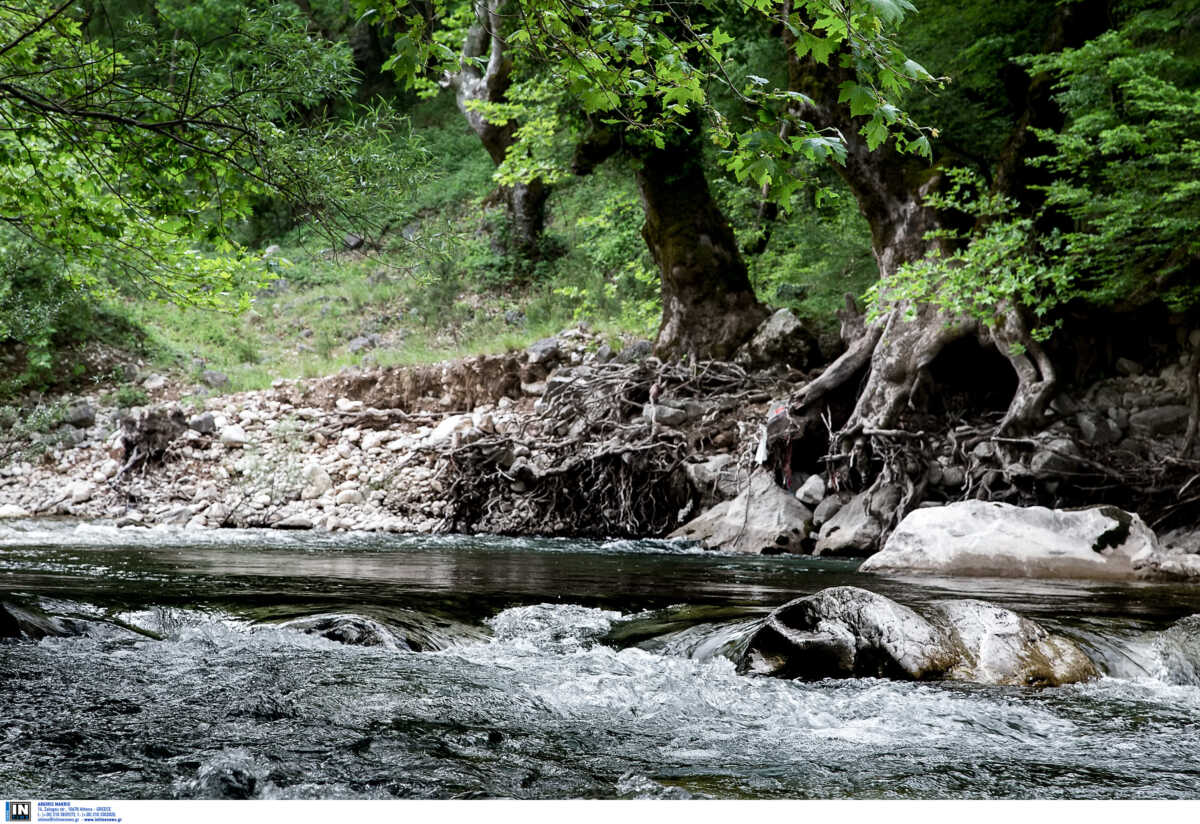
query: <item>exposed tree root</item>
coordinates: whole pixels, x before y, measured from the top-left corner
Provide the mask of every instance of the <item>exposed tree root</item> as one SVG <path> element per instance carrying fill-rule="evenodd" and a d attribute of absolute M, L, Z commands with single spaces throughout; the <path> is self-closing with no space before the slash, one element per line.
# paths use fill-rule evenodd
<path fill-rule="evenodd" d="M 778 379 L 748 373 L 732 363 L 698 362 L 694 367 L 649 359 L 638 364 L 597 364 L 556 373 L 540 403 L 542 412 L 517 434 L 498 434 L 429 448 L 438 454 L 440 479 L 448 485 L 450 506 L 441 528 L 448 531 L 513 533 L 533 531 L 609 537 L 663 535 L 694 514 L 701 498 L 683 470 L 684 458 L 698 447 L 702 450 L 742 447 L 738 462 L 750 473 L 756 425 Z M 657 399 L 658 413 L 643 414 L 653 394 Z M 660 419 L 669 414 L 672 426 Z"/>

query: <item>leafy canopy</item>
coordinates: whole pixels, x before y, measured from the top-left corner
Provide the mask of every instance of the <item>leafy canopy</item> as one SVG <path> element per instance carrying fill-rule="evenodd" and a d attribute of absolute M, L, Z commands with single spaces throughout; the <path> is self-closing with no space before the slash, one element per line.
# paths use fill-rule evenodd
<path fill-rule="evenodd" d="M 1062 129 L 1036 131 L 1047 151 L 1030 162 L 1048 173 L 1049 183 L 1039 188 L 1044 200 L 1036 210 L 990 192 L 978 175 L 961 169 L 950 171 L 951 189 L 930 199 L 930 205 L 969 216 L 971 228 L 933 233 L 943 243 L 930 257 L 907 266 L 871 291 L 875 314 L 901 301 L 934 303 L 952 314 L 967 314 L 989 323 L 1005 304 L 1023 307 L 1035 318 L 1034 338 L 1044 338 L 1054 328 L 1053 309 L 1077 297 L 1100 305 L 1133 304 L 1160 299 L 1177 311 L 1200 305 L 1200 292 L 1195 277 L 1200 267 L 1200 139 L 1200 64 L 1194 44 L 1179 36 L 1183 3 L 1133 14 L 1124 24 L 1075 48 L 1023 60 L 1035 72 L 1047 72 L 1054 81 L 1054 98 L 1066 118 Z"/>
<path fill-rule="evenodd" d="M 675 131 L 700 116 L 726 167 L 740 179 L 767 186 L 786 204 L 795 188 L 796 160 L 845 160 L 845 135 L 816 128 L 801 116 L 805 105 L 845 105 L 862 120 L 861 132 L 872 150 L 892 136 L 900 149 L 930 156 L 929 136 L 896 104 L 907 88 L 935 80 L 923 67 L 905 55 L 894 40 L 895 29 L 914 8 L 907 0 L 801 0 L 785 5 L 769 0 L 688 0 L 677 3 L 637 0 L 618 3 L 560 0 L 492 0 L 504 24 L 505 58 L 514 61 L 514 81 L 503 104 L 473 103 L 494 123 L 518 122 L 517 143 L 497 173 L 501 182 L 554 178 L 565 173 L 563 143 L 569 143 L 579 115 L 623 130 L 628 144 L 665 147 Z M 375 6 L 366 13 L 380 16 L 398 31 L 390 66 L 410 87 L 433 94 L 441 77 L 460 69 L 459 47 L 476 19 L 476 7 L 466 0 L 433 0 L 426 12 L 414 13 L 411 6 L 393 2 Z M 835 59 L 854 69 L 855 80 L 843 83 L 837 101 L 813 101 L 779 81 L 738 71 L 728 57 L 735 40 L 730 31 L 744 28 L 749 19 L 766 33 L 782 25 L 794 35 L 797 55 L 824 63 Z"/>
<path fill-rule="evenodd" d="M 263 268 L 226 240 L 230 229 L 247 216 L 255 199 L 267 195 L 285 198 L 299 214 L 319 214 L 334 220 L 363 212 L 366 200 L 376 201 L 411 173 L 412 154 L 398 151 L 393 132 L 397 118 L 382 108 L 363 113 L 355 122 L 303 124 L 306 116 L 328 96 L 346 96 L 353 86 L 349 48 L 311 36 L 294 5 L 279 4 L 255 11 L 238 4 L 228 30 L 203 41 L 183 35 L 166 37 L 149 23 L 135 18 L 106 38 L 85 31 L 79 3 L 13 0 L 0 16 L 0 254 L 7 262 L 9 284 L 31 249 L 76 287 L 92 291 L 129 287 L 148 295 L 218 305 L 244 298 L 245 289 L 263 276 Z M 0 339 L 14 331 L 0 317 Z"/>

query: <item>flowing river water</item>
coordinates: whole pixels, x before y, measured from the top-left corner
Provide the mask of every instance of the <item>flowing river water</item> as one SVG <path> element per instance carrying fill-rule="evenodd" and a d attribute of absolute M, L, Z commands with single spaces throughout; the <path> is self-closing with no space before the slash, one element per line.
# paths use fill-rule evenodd
<path fill-rule="evenodd" d="M 193 532 L 28 522 L 0 527 L 0 597 L 40 604 L 49 612 L 99 618 L 82 637 L 0 641 L 0 788 L 11 797 L 71 798 L 1197 798 L 1200 794 L 1200 626 L 1165 629 L 1200 610 L 1200 588 L 979 579 L 883 578 L 855 573 L 856 563 L 799 557 L 736 557 L 700 552 L 661 542 L 589 542 L 467 537 L 446 538 L 242 531 Z M 1078 640 L 1108 674 L 1089 684 L 1043 689 L 857 679 L 808 683 L 737 675 L 732 658 L 765 612 L 795 597 L 844 583 L 868 588 L 911 606 L 951 597 L 977 597 L 1003 605 Z M 303 630 L 314 626 L 368 635 L 373 645 L 348 644 Z"/>

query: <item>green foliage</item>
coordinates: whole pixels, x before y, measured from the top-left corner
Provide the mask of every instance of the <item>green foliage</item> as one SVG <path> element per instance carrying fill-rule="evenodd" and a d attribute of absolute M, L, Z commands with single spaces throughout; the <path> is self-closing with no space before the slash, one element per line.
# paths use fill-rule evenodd
<path fill-rule="evenodd" d="M 1200 291 L 1193 276 L 1200 266 L 1200 139 L 1200 60 L 1196 58 L 1195 35 L 1179 37 L 1179 21 L 1187 17 L 1186 4 L 1168 4 L 1133 14 L 1122 25 L 1076 48 L 1022 60 L 1035 72 L 1047 72 L 1054 81 L 1054 98 L 1065 116 L 1063 128 L 1036 131 L 1049 151 L 1032 161 L 1050 180 L 1037 188 L 1045 199 L 1035 210 L 989 191 L 978 175 L 961 169 L 950 171 L 951 189 L 927 199 L 936 208 L 963 213 L 973 225 L 968 230 L 934 232 L 941 248 L 926 259 L 907 266 L 871 291 L 874 314 L 898 303 L 926 302 L 988 323 L 1003 306 L 1019 306 L 1035 319 L 1034 339 L 1043 339 L 1055 328 L 1054 308 L 1077 298 L 1096 304 L 1135 304 L 1161 299 L 1176 311 L 1200 305 Z"/>
<path fill-rule="evenodd" d="M 903 305 L 911 315 L 918 303 L 933 304 L 949 316 L 970 316 L 990 326 L 1000 312 L 1011 306 L 1020 306 L 1031 313 L 1037 324 L 1030 333 L 1037 340 L 1044 340 L 1052 330 L 1051 310 L 1079 294 L 1074 272 L 1061 256 L 1067 245 L 1060 233 L 1037 233 L 1034 218 L 1021 215 L 1012 199 L 989 192 L 980 176 L 973 171 L 959 168 L 946 172 L 951 184 L 947 192 L 930 195 L 926 202 L 940 210 L 959 212 L 974 219 L 974 227 L 967 230 L 943 229 L 926 236 L 940 244 L 924 259 L 905 265 L 885 281 L 878 281 L 868 292 L 871 322 L 894 305 Z"/>
<path fill-rule="evenodd" d="M 104 394 L 101 399 L 103 403 L 117 406 L 121 409 L 127 409 L 144 405 L 148 403 L 149 397 L 147 393 L 139 387 L 127 384 L 119 386 L 111 392 Z"/>
<path fill-rule="evenodd" d="M 1057 77 L 1056 99 L 1068 118 L 1066 129 L 1038 133 L 1055 151 L 1038 161 L 1054 178 L 1046 190 L 1047 209 L 1069 216 L 1075 225 L 1065 236 L 1062 257 L 1066 264 L 1086 277 L 1088 297 L 1099 302 L 1141 301 L 1158 296 L 1177 310 L 1200 304 L 1200 289 L 1189 275 L 1195 274 L 1200 260 L 1200 146 L 1200 59 L 1186 53 L 1188 42 L 1179 43 L 1176 33 L 1182 11 L 1169 8 L 1135 15 L 1122 29 L 1103 34 L 1079 48 L 1029 61 L 1035 70 L 1050 71 Z"/>
<path fill-rule="evenodd" d="M 666 147 L 672 132 L 700 115 L 727 168 L 739 179 L 765 185 L 786 205 L 797 188 L 795 160 L 845 159 L 843 136 L 819 131 L 796 114 L 805 96 L 789 89 L 780 73 L 771 78 L 739 71 L 729 56 L 744 54 L 729 31 L 751 19 L 764 33 L 779 22 L 791 29 L 799 56 L 829 61 L 835 53 L 855 71 L 856 80 L 844 85 L 840 100 L 865 119 L 862 131 L 873 149 L 891 136 L 900 149 L 929 155 L 930 143 L 920 128 L 895 102 L 911 86 L 935 81 L 931 74 L 899 49 L 892 34 L 913 6 L 905 0 L 884 0 L 847 4 L 830 0 L 805 0 L 792 4 L 786 19 L 772 0 L 740 0 L 734 4 L 697 0 L 672 7 L 645 0 L 611 5 L 583 5 L 555 0 L 508 0 L 495 7 L 505 25 L 506 58 L 510 53 L 516 75 L 503 103 L 473 103 L 491 123 L 517 123 L 518 141 L 496 174 L 500 181 L 559 180 L 564 176 L 564 134 L 570 136 L 577 112 L 622 130 L 629 145 Z M 397 30 L 395 52 L 388 64 L 406 84 L 428 91 L 433 78 L 459 70 L 459 45 L 474 19 L 474 4 L 459 0 L 436 0 L 418 14 L 402 3 L 374 4 L 370 10 Z M 789 135 L 781 136 L 780 123 L 792 124 Z"/>

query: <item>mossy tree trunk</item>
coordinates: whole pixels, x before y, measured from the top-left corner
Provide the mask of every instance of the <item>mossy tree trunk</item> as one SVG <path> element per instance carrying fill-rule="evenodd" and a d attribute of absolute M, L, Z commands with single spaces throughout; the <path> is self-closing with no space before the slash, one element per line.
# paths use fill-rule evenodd
<path fill-rule="evenodd" d="M 661 148 L 640 151 L 641 166 L 637 173 L 637 183 L 645 217 L 642 235 L 661 273 L 663 314 L 655 346 L 655 353 L 666 360 L 692 356 L 702 359 L 729 359 L 740 345 L 749 339 L 768 313 L 756 298 L 732 228 L 713 199 L 701 163 L 696 129 Z"/>
<path fill-rule="evenodd" d="M 832 391 L 866 371 L 853 412 L 838 430 L 842 440 L 896 428 L 918 385 L 926 382 L 928 368 L 947 344 L 973 334 L 1007 358 L 1017 377 L 1017 388 L 998 430 L 1009 433 L 1039 428 L 1057 383 L 1053 364 L 1028 331 L 1027 320 L 1019 307 L 1002 306 L 994 323 L 986 327 L 969 318 L 945 316 L 929 306 L 898 305 L 847 342 L 847 350 L 816 379 L 802 388 L 793 401 L 798 412 L 810 409 Z M 941 168 L 953 165 L 953 159 L 945 156 L 932 166 L 921 159 L 897 154 L 891 142 L 872 153 L 859 133 L 864 121 L 850 116 L 836 101 L 840 84 L 853 78 L 852 70 L 839 65 L 836 54 L 827 65 L 796 57 L 790 35 L 785 34 L 791 87 L 817 101 L 798 113 L 820 128 L 837 130 L 847 139 L 847 161 L 837 169 L 853 193 L 871 229 L 874 253 L 883 282 L 906 263 L 920 259 L 935 248 L 927 234 L 956 220 L 927 205 L 924 198 L 942 184 Z M 1038 151 L 1035 129 L 1058 126 L 1061 117 L 1050 96 L 1050 78 L 1038 75 L 1020 87 L 1014 128 L 993 172 L 994 188 L 1024 203 L 1034 194 L 1032 171 L 1025 161 Z M 1096 21 L 1107 17 L 1099 12 L 1106 0 L 1060 6 L 1044 47 L 1048 52 L 1073 45 L 1095 35 Z"/>

